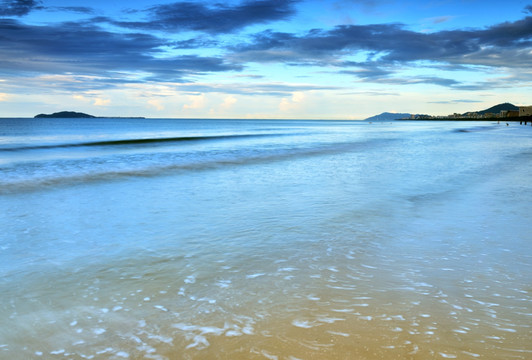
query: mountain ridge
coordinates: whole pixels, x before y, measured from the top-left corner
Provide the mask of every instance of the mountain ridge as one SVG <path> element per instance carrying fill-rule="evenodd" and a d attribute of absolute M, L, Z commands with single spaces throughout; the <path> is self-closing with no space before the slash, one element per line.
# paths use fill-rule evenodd
<path fill-rule="evenodd" d="M 417 119 L 430 119 L 447 118 L 444 116 L 436 116 L 424 115 L 408 113 L 403 113 L 383 112 L 383 113 L 366 118 L 365 121 L 388 121 L 402 119 L 409 119 L 413 116 Z M 472 114 L 476 114 L 479 116 L 487 114 L 498 114 L 502 111 L 519 111 L 519 107 L 511 103 L 505 102 L 491 107 L 487 109 L 478 111 L 472 111 L 466 112 L 460 115 L 464 117 L 469 116 Z"/>

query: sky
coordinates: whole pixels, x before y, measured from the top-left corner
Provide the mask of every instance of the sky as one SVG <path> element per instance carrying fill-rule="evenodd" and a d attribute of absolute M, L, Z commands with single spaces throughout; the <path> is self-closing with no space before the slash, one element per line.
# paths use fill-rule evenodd
<path fill-rule="evenodd" d="M 361 119 L 384 112 L 397 112 L 438 115 L 480 110 L 505 102 L 521 105 L 532 105 L 532 1 L 450 0 L 244 0 L 202 1 L 131 0 L 127 1 L 0 0 L 0 117 L 25 117 L 66 110 L 83 112 L 98 116 L 141 116 L 155 118 Z"/>

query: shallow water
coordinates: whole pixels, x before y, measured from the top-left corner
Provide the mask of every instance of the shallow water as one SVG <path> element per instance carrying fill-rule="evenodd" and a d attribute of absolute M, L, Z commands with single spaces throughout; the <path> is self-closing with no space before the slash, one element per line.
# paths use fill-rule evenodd
<path fill-rule="evenodd" d="M 3 120 L 0 143 L 0 293 L 0 358 L 137 359 L 527 359 L 532 357 L 532 227 L 527 217 L 532 204 L 532 128 L 523 126 L 453 122 L 405 122 L 385 123 L 297 121 L 133 120 Z"/>

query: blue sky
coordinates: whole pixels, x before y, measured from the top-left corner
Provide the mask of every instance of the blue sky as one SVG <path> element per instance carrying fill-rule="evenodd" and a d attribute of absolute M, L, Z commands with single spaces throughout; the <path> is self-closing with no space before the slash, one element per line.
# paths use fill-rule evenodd
<path fill-rule="evenodd" d="M 438 115 L 482 109 L 504 102 L 532 106 L 532 1 L 442 0 L 408 1 L 378 0 L 343 0 L 171 1 L 157 0 L 123 1 L 0 0 L 0 117 L 24 117 L 64 110 L 81 111 L 95 115 L 159 117 L 361 119 L 384 111 L 419 113 Z"/>

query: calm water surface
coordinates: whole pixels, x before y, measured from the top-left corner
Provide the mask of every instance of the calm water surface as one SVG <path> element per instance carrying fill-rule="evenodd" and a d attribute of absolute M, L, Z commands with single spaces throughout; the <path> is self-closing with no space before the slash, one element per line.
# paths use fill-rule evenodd
<path fill-rule="evenodd" d="M 0 359 L 516 359 L 532 359 L 532 127 L 464 122 L 402 122 L 369 124 L 364 122 L 118 119 L 0 119 Z"/>

